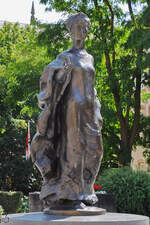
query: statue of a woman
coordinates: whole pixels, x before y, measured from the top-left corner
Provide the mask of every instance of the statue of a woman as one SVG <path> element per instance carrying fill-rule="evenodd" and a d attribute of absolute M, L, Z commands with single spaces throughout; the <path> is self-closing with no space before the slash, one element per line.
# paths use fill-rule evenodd
<path fill-rule="evenodd" d="M 72 38 L 73 42 L 72 48 L 59 54 L 56 59 L 49 64 L 45 69 L 40 80 L 40 93 L 38 96 L 39 105 L 42 110 L 42 112 L 38 119 L 37 126 L 37 132 L 32 140 L 31 151 L 32 160 L 40 170 L 43 178 L 43 182 L 40 197 L 44 202 L 44 207 L 54 209 L 65 208 L 84 208 L 85 205 L 91 205 L 96 203 L 97 198 L 94 192 L 93 186 L 100 167 L 103 152 L 101 132 L 102 122 L 100 111 L 100 105 L 96 95 L 96 91 L 94 87 L 95 72 L 93 64 L 93 58 L 84 48 L 84 43 L 90 23 L 89 18 L 83 12 L 70 16 L 66 24 Z"/>

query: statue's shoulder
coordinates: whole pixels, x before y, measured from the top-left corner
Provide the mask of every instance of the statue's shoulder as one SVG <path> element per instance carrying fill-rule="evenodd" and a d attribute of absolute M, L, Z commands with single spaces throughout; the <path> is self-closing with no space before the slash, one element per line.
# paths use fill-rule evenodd
<path fill-rule="evenodd" d="M 49 64 L 46 66 L 45 67 L 42 74 L 40 78 L 40 80 L 44 80 L 43 79 L 46 81 L 48 77 L 49 71 Z"/>
<path fill-rule="evenodd" d="M 87 52 L 88 57 L 92 59 L 93 60 L 94 60 L 93 56 Z"/>
<path fill-rule="evenodd" d="M 87 53 L 89 59 L 91 60 L 92 64 L 94 64 L 94 58 L 91 54 Z"/>
<path fill-rule="evenodd" d="M 56 57 L 58 58 L 66 58 L 71 57 L 72 53 L 71 54 L 71 49 L 67 49 L 69 50 L 66 50 L 61 53 Z"/>
<path fill-rule="evenodd" d="M 71 64 L 72 59 L 72 55 L 70 49 L 69 49 L 67 50 L 66 50 L 59 54 L 56 58 L 56 60 L 61 61 L 65 64 Z"/>

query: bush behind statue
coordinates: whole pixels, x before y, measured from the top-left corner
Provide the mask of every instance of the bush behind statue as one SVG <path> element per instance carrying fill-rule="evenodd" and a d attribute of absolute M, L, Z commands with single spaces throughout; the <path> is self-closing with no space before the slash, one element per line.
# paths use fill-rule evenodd
<path fill-rule="evenodd" d="M 11 213 L 15 213 L 19 212 L 19 211 L 22 207 L 22 202 L 21 200 L 23 196 L 22 192 L 12 192 L 0 191 L 0 203 L 2 206 L 4 210 L 4 213 L 7 214 Z"/>
<path fill-rule="evenodd" d="M 24 195 L 21 199 L 21 207 L 18 212 L 19 213 L 25 213 L 29 212 L 29 197 Z"/>
<path fill-rule="evenodd" d="M 150 216 L 150 175 L 145 172 L 139 171 L 133 171 L 132 169 L 125 167 L 126 168 L 113 169 L 109 169 L 104 172 L 102 177 L 99 177 L 97 183 L 99 183 L 103 186 L 103 190 L 114 195 L 116 199 L 117 211 L 123 213 L 123 212 L 127 213 L 140 214 Z"/>
<path fill-rule="evenodd" d="M 3 213 L 3 209 L 1 205 L 0 206 L 0 219 Z"/>

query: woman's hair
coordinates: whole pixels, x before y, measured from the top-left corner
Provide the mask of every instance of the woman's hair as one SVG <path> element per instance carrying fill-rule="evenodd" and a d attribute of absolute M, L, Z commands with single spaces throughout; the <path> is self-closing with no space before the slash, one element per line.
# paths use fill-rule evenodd
<path fill-rule="evenodd" d="M 66 21 L 66 24 L 67 28 L 69 31 L 70 33 L 72 25 L 75 23 L 82 25 L 87 32 L 90 27 L 90 20 L 87 15 L 82 12 L 79 13 L 75 14 L 70 16 Z"/>

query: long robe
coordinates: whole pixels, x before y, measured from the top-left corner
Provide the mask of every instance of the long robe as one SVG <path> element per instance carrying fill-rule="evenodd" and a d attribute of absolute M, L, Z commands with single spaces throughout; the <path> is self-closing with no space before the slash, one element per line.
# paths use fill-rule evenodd
<path fill-rule="evenodd" d="M 96 203 L 96 196 L 93 187 L 99 169 L 103 151 L 102 144 L 101 129 L 102 121 L 100 113 L 100 106 L 94 90 L 94 77 L 95 71 L 93 65 L 93 58 L 85 51 L 81 55 L 71 49 L 62 53 L 51 63 L 46 67 L 40 80 L 40 94 L 38 95 L 39 107 L 43 110 L 38 119 L 37 128 L 37 132 L 33 139 L 31 147 L 32 159 L 38 167 L 44 179 L 40 195 L 40 199 L 52 199 L 52 201 L 57 201 L 63 199 L 85 201 L 91 203 Z M 68 70 L 63 69 L 68 66 Z"/>

